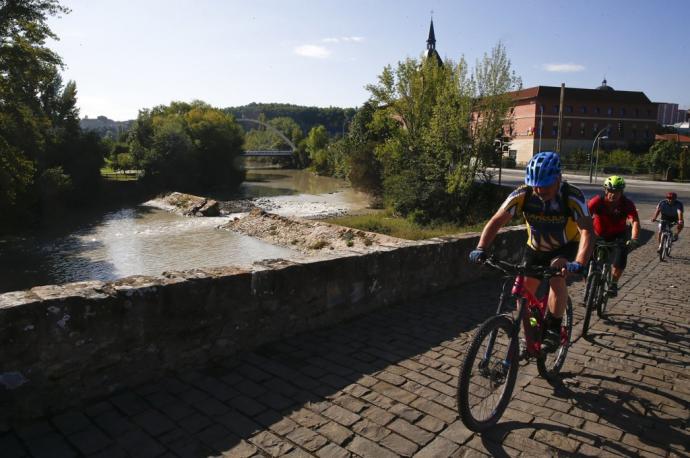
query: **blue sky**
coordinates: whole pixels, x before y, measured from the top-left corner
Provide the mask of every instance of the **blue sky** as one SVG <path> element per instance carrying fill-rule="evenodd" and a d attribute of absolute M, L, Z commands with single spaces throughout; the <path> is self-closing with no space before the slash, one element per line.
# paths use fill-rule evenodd
<path fill-rule="evenodd" d="M 200 99 L 220 108 L 256 102 L 283 102 L 303 105 L 357 107 L 368 98 L 364 85 L 375 82 L 383 67 L 408 57 L 419 57 L 425 48 L 432 9 L 439 55 L 456 60 L 463 54 L 471 65 L 500 40 L 504 43 L 516 73 L 522 77 L 524 86 L 565 84 L 570 87 L 597 87 L 605 75 L 610 85 L 619 90 L 641 90 L 653 101 L 690 105 L 690 50 L 688 32 L 690 4 L 685 0 L 659 2 L 632 0 L 441 1 L 279 0 L 62 0 L 73 12 L 48 21 L 61 40 L 48 44 L 61 55 L 66 66 L 63 77 L 76 81 L 82 117 L 104 115 L 117 120 L 134 119 L 139 109 L 180 100 Z"/>

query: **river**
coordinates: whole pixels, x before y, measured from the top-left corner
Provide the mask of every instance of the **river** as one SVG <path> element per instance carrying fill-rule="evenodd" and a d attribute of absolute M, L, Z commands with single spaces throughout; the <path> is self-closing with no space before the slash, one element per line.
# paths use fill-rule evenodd
<path fill-rule="evenodd" d="M 295 258 L 298 254 L 291 249 L 272 245 L 256 239 L 216 228 L 235 215 L 207 218 L 185 217 L 157 208 L 154 203 L 144 203 L 102 214 L 83 215 L 75 221 L 57 222 L 49 229 L 20 236 L 0 237 L 0 292 L 26 289 L 35 286 L 89 280 L 112 280 L 132 275 L 158 275 L 165 271 L 220 266 L 248 266 L 259 260 L 273 258 Z M 317 217 L 362 211 L 368 207 L 368 196 L 350 189 L 344 180 L 316 176 L 303 170 L 255 169 L 248 171 L 247 181 L 243 183 L 236 198 L 254 198 L 261 207 L 284 216 Z"/>

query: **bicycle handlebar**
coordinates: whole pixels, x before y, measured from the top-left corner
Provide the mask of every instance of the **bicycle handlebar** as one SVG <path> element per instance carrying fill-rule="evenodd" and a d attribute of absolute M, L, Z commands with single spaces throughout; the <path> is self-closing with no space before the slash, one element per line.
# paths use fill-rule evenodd
<path fill-rule="evenodd" d="M 555 276 L 563 276 L 562 269 L 552 267 L 534 266 L 529 267 L 523 264 L 515 264 L 504 261 L 491 256 L 484 263 L 510 276 L 521 275 L 540 278 L 547 278 Z"/>
<path fill-rule="evenodd" d="M 656 222 L 665 223 L 668 227 L 672 227 L 678 224 L 678 222 L 676 221 L 668 221 L 656 219 L 652 219 L 651 222 Z"/>
<path fill-rule="evenodd" d="M 595 243 L 595 248 L 598 247 L 615 248 L 621 245 L 625 245 L 627 241 L 621 240 L 617 240 L 608 242 L 603 240 L 597 240 Z"/>

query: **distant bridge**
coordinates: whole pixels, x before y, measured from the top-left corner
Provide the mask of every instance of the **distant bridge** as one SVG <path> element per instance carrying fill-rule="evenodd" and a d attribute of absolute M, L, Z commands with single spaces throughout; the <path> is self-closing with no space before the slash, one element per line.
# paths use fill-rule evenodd
<path fill-rule="evenodd" d="M 267 150 L 245 151 L 239 156 L 246 157 L 291 157 L 297 149 L 296 145 L 286 136 L 272 125 L 254 119 L 246 118 L 237 118 L 236 122 L 245 122 L 257 124 L 265 127 L 278 135 L 293 149 L 291 150 Z"/>
<path fill-rule="evenodd" d="M 293 156 L 293 150 L 285 150 L 281 151 L 277 150 L 264 150 L 262 151 L 245 151 L 239 156 L 246 157 L 289 157 Z"/>

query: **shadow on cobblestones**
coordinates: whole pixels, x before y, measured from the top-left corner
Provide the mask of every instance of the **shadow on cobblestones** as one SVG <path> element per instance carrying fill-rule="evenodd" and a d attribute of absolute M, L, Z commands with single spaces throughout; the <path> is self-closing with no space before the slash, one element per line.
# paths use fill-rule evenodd
<path fill-rule="evenodd" d="M 569 378 L 577 379 L 569 384 L 565 383 L 553 391 L 556 397 L 569 400 L 577 409 L 597 415 L 597 423 L 621 430 L 639 438 L 640 441 L 652 447 L 690 451 L 689 419 L 687 413 L 690 408 L 690 402 L 668 391 L 633 382 L 622 377 L 589 374 L 586 370 L 578 374 L 570 373 L 563 374 L 564 379 Z M 618 447 L 614 444 L 606 444 L 607 438 L 600 434 L 597 439 L 601 446 Z"/>
<path fill-rule="evenodd" d="M 528 451 L 528 456 L 582 457 L 580 453 L 569 452 L 561 448 L 556 451 L 529 436 L 534 436 L 542 438 L 551 437 L 550 443 L 555 440 L 560 442 L 575 441 L 590 444 L 599 449 L 604 449 L 625 456 L 634 456 L 636 452 L 627 448 L 618 441 L 610 440 L 597 434 L 553 423 L 543 423 L 539 422 L 525 423 L 514 421 L 510 421 L 497 425 L 490 433 L 482 435 L 481 441 L 487 451 L 492 457 L 505 458 L 514 456 L 514 450 L 521 450 Z"/>
<path fill-rule="evenodd" d="M 13 431 L 0 436 L 0 448 L 10 443 L 16 453 L 6 454 L 9 445 L 4 448 L 1 456 L 72 456 L 88 455 L 103 450 L 134 456 L 156 456 L 170 449 L 181 456 L 202 457 L 233 450 L 234 456 L 250 456 L 260 450 L 273 456 L 296 453 L 321 451 L 322 456 L 342 456 L 346 449 L 363 456 L 389 456 L 392 449 L 403 455 L 415 452 L 434 438 L 434 434 L 456 421 L 455 390 L 458 369 L 471 329 L 494 313 L 500 285 L 495 278 L 473 284 L 472 290 L 456 290 L 381 309 L 352 321 L 273 343 L 210 368 L 174 374 L 167 378 L 119 393 L 99 403 L 28 426 L 16 425 Z"/>
<path fill-rule="evenodd" d="M 679 351 L 687 355 L 686 349 L 690 347 L 690 329 L 680 323 L 651 317 L 642 317 L 623 314 L 611 314 L 606 317 L 606 322 L 611 324 L 622 330 L 629 331 L 639 335 L 659 340 L 662 345 L 665 342 L 680 343 L 684 345 L 681 347 L 674 347 L 673 351 Z"/>

